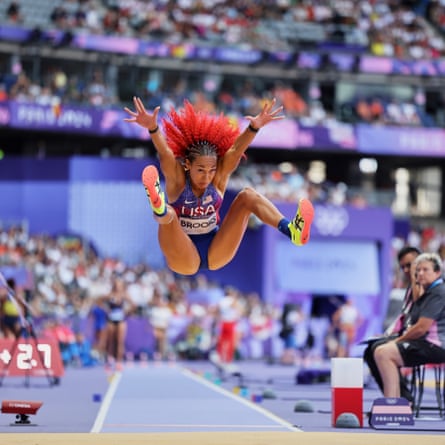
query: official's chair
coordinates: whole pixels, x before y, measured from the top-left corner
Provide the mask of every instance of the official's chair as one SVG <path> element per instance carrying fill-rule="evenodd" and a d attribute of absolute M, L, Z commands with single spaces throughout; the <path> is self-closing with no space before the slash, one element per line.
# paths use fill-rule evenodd
<path fill-rule="evenodd" d="M 419 417 L 421 411 L 437 411 L 440 417 L 445 417 L 445 363 L 441 364 L 429 364 L 419 365 L 411 368 L 412 371 L 410 384 L 414 402 L 413 403 L 413 413 L 415 417 Z M 424 405 L 423 400 L 425 385 L 425 379 L 428 370 L 431 370 L 433 374 L 436 403 L 435 405 Z"/>

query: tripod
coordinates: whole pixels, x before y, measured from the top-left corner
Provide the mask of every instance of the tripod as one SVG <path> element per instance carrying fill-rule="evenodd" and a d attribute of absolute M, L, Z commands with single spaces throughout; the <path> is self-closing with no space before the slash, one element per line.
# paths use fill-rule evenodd
<path fill-rule="evenodd" d="M 41 366 L 44 370 L 50 386 L 55 385 L 59 383 L 59 378 L 51 375 L 50 371 L 46 365 L 43 351 L 39 348 L 38 341 L 31 318 L 29 305 L 23 300 L 19 301 L 25 309 L 21 309 L 14 290 L 10 287 L 2 274 L 0 272 L 0 286 L 6 288 L 9 300 L 13 302 L 19 313 L 20 325 L 20 330 L 16 335 L 13 345 L 8 353 L 9 359 L 5 367 L 0 368 L 0 386 L 2 386 L 4 377 L 7 375 L 14 357 L 20 357 L 20 364 L 19 368 L 25 370 L 25 386 L 29 387 L 31 369 L 38 364 L 32 358 L 34 348 L 37 352 L 37 357 Z M 25 338 L 25 343 L 19 341 Z"/>

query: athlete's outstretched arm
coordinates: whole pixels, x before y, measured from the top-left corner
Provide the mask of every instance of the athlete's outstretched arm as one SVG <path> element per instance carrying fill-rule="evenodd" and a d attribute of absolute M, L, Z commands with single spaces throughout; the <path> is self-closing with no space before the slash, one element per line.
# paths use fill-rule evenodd
<path fill-rule="evenodd" d="M 228 150 L 224 157 L 224 164 L 227 160 L 227 165 L 225 169 L 230 170 L 230 174 L 236 168 L 240 160 L 260 129 L 273 120 L 280 120 L 286 117 L 280 113 L 284 110 L 282 105 L 274 109 L 277 100 L 275 98 L 271 101 L 266 103 L 260 113 L 255 116 L 245 116 L 249 123 L 245 130 L 238 136 L 232 148 Z"/>
<path fill-rule="evenodd" d="M 280 113 L 284 110 L 282 105 L 274 109 L 277 100 L 275 98 L 271 101 L 266 103 L 260 113 L 255 116 L 244 116 L 250 123 L 238 137 L 232 146 L 220 161 L 216 179 L 215 180 L 217 188 L 222 192 L 224 192 L 231 173 L 237 168 L 240 160 L 252 142 L 259 130 L 273 120 L 280 120 L 286 117 Z"/>
<path fill-rule="evenodd" d="M 163 173 L 169 181 L 173 181 L 178 178 L 177 169 L 181 170 L 183 172 L 179 162 L 175 158 L 174 154 L 168 145 L 164 136 L 158 125 L 158 116 L 160 109 L 160 105 L 153 110 L 153 113 L 149 113 L 146 109 L 141 99 L 135 96 L 133 99 L 136 111 L 132 111 L 127 107 L 123 108 L 131 117 L 124 119 L 125 122 L 136 123 L 145 128 L 149 131 L 156 150 L 159 156 L 160 164 Z"/>

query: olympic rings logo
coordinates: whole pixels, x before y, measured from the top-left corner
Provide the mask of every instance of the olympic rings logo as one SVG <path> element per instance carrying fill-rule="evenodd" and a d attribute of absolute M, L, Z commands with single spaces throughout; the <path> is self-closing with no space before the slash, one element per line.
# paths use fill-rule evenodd
<path fill-rule="evenodd" d="M 349 223 L 349 217 L 348 213 L 346 209 L 341 207 L 331 207 L 318 207 L 315 216 L 314 225 L 317 229 L 320 234 L 323 235 L 339 236 L 345 229 Z"/>

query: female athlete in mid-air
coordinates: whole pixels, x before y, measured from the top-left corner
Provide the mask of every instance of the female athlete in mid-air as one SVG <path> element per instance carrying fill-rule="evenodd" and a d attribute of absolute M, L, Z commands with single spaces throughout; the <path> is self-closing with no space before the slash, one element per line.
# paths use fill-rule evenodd
<path fill-rule="evenodd" d="M 249 123 L 242 133 L 224 114 L 214 115 L 196 111 L 191 103 L 187 101 L 179 112 L 172 109 L 162 121 L 165 137 L 158 124 L 159 106 L 149 113 L 140 98 L 134 97 L 135 111 L 124 108 L 130 116 L 124 121 L 138 124 L 148 130 L 159 156 L 161 170 L 165 178 L 165 195 L 160 183 L 159 173 L 154 165 L 147 165 L 142 174 L 142 181 L 159 227 L 158 234 L 160 246 L 170 269 L 182 275 L 193 275 L 201 269 L 215 270 L 223 267 L 233 259 L 245 233 L 250 215 L 254 214 L 261 222 L 276 228 L 298 246 L 306 244 L 309 239 L 314 210 L 310 200 L 300 199 L 295 217 L 290 221 L 266 198 L 250 187 L 246 187 L 237 194 L 221 222 L 219 212 L 230 177 L 259 130 L 271 121 L 284 119 L 282 106 L 275 108 L 275 99 L 265 104 L 257 116 L 245 116 Z"/>

